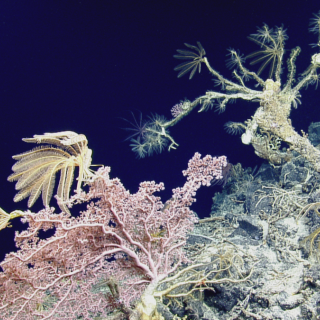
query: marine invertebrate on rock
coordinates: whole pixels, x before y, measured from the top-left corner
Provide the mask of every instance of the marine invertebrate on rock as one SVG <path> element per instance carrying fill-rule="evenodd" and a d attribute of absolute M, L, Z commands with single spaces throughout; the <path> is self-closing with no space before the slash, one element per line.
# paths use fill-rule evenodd
<path fill-rule="evenodd" d="M 203 95 L 183 105 L 179 113 L 175 113 L 172 119 L 159 123 L 158 128 L 145 128 L 153 134 L 167 140 L 169 145 L 168 149 L 175 149 L 178 145 L 167 129 L 175 125 L 195 108 L 200 105 L 199 112 L 205 111 L 218 104 L 217 109 L 222 113 L 226 108 L 227 104 L 239 99 L 254 102 L 259 102 L 259 106 L 252 117 L 242 123 L 237 123 L 236 127 L 230 122 L 226 125 L 226 129 L 234 134 L 236 128 L 245 130 L 240 138 L 244 144 L 251 144 L 259 157 L 266 159 L 273 164 L 280 164 L 291 158 L 291 150 L 295 150 L 312 163 L 316 170 L 320 172 L 320 150 L 315 148 L 304 133 L 300 134 L 295 131 L 291 123 L 290 114 L 292 107 L 297 108 L 301 98 L 300 90 L 309 85 L 316 85 L 319 80 L 318 69 L 320 65 L 320 53 L 312 54 L 310 66 L 295 80 L 296 70 L 295 61 L 301 50 L 300 47 L 292 48 L 290 56 L 287 60 L 287 80 L 283 83 L 284 68 L 283 64 L 285 51 L 284 46 L 287 38 L 286 31 L 282 26 L 271 29 L 265 24 L 256 34 L 252 34 L 249 38 L 260 46 L 260 50 L 248 56 L 254 58 L 251 64 L 262 62 L 258 71 L 254 72 L 245 67 L 245 59 L 237 50 L 229 49 L 229 65 L 233 67 L 233 76 L 235 80 L 231 81 L 212 68 L 205 56 L 205 51 L 198 41 L 198 47 L 185 44 L 189 49 L 194 51 L 178 50 L 177 58 L 191 59 L 191 62 L 180 65 L 174 69 L 180 71 L 178 78 L 191 70 L 190 79 L 192 78 L 196 70 L 200 70 L 200 65 L 204 63 L 214 78 L 216 85 L 220 87 L 220 91 L 209 90 Z M 311 31 L 319 33 L 320 17 L 320 12 L 312 21 Z M 271 65 L 268 79 L 264 79 L 260 75 L 267 65 Z M 280 150 L 282 143 L 286 143 L 289 147 L 286 151 Z M 256 84 L 251 88 L 246 84 L 247 79 Z M 139 143 L 143 147 L 143 142 Z"/>

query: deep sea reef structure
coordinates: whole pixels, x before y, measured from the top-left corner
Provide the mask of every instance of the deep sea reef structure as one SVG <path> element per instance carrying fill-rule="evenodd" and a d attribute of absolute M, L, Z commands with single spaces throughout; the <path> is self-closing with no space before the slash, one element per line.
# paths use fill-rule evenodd
<path fill-rule="evenodd" d="M 189 80 L 193 77 L 196 71 L 201 71 L 201 65 L 204 64 L 215 79 L 215 85 L 220 87 L 219 91 L 209 91 L 192 101 L 185 100 L 173 107 L 171 121 L 160 117 L 156 117 L 150 120 L 144 128 L 144 134 L 140 139 L 132 140 L 132 148 L 140 157 L 159 149 L 158 140 L 163 146 L 166 139 L 169 149 L 176 149 L 178 144 L 169 133 L 168 128 L 174 126 L 199 105 L 199 113 L 216 107 L 219 112 L 223 112 L 226 108 L 227 104 L 239 99 L 254 102 L 259 102 L 259 106 L 252 117 L 243 123 L 237 122 L 229 122 L 224 126 L 229 133 L 242 133 L 241 139 L 242 143 L 253 146 L 256 154 L 260 157 L 266 159 L 271 163 L 276 165 L 288 161 L 291 157 L 291 149 L 296 151 L 312 163 L 316 170 L 320 172 L 320 151 L 311 144 L 304 132 L 300 135 L 292 126 L 290 118 L 291 107 L 297 108 L 300 103 L 301 89 L 306 88 L 310 85 L 318 85 L 319 77 L 317 71 L 320 66 L 320 53 L 312 54 L 310 66 L 296 79 L 296 70 L 295 61 L 301 50 L 300 47 L 292 48 L 290 56 L 287 60 L 287 80 L 283 84 L 285 43 L 288 37 L 283 27 L 269 28 L 265 23 L 262 28 L 258 28 L 257 33 L 252 35 L 248 38 L 260 46 L 260 50 L 245 57 L 235 50 L 229 49 L 229 60 L 227 65 L 233 69 L 233 81 L 229 80 L 212 68 L 205 56 L 206 52 L 199 41 L 196 46 L 185 44 L 187 49 L 179 50 L 175 58 L 186 60 L 174 69 L 179 72 L 178 78 L 190 72 Z M 318 34 L 318 43 L 314 47 L 320 47 L 320 10 L 310 22 L 310 31 Z M 262 63 L 259 70 L 255 73 L 244 66 L 246 58 L 254 58 L 250 64 Z M 268 64 L 270 68 L 269 77 L 265 80 L 260 77 L 260 73 Z M 250 80 L 256 82 L 254 89 L 249 88 L 246 83 Z M 289 148 L 283 150 L 283 143 L 288 144 Z"/>
<path fill-rule="evenodd" d="M 8 213 L 0 207 L 0 229 L 6 228 L 11 220 L 17 218 L 28 224 L 27 229 L 15 234 L 15 243 L 19 251 L 8 253 L 0 265 L 0 305 L 1 319 L 92 319 L 96 316 L 100 318 L 142 320 L 164 320 L 163 316 L 157 312 L 157 306 L 162 298 L 177 299 L 207 290 L 213 290 L 213 284 L 247 282 L 252 273 L 253 267 L 246 273 L 242 257 L 234 250 L 224 248 L 197 261 L 190 258 L 186 249 L 193 247 L 187 241 L 187 236 L 199 219 L 190 208 L 195 199 L 197 190 L 202 186 L 209 186 L 217 180 L 223 179 L 223 170 L 227 165 L 227 157 L 202 157 L 198 152 L 190 159 L 187 169 L 183 171 L 186 181 L 183 186 L 173 189 L 171 198 L 164 203 L 156 193 L 164 189 L 164 184 L 153 181 L 141 182 L 137 193 L 131 193 L 124 187 L 119 178 L 110 178 L 110 167 L 102 167 L 97 171 L 90 170 L 91 150 L 87 146 L 87 138 L 82 134 L 66 131 L 34 136 L 23 141 L 40 143 L 40 147 L 13 157 L 18 161 L 13 167 L 12 181 L 17 181 L 18 187 L 23 196 L 33 198 L 30 207 L 41 193 L 45 208 L 37 213 L 17 210 Z M 61 170 L 57 194 L 58 206 L 62 212 L 57 212 L 49 204 L 54 191 L 54 176 Z M 70 197 L 69 191 L 74 181 L 74 166 L 79 166 L 76 193 Z M 85 210 L 78 212 L 76 205 L 80 203 Z M 83 184 L 88 184 L 87 192 L 82 189 Z M 199 252 L 196 247 L 191 253 Z"/>

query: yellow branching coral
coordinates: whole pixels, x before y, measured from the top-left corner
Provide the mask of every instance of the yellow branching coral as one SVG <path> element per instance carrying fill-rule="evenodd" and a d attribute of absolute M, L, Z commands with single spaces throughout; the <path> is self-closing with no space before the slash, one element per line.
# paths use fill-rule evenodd
<path fill-rule="evenodd" d="M 175 125 L 200 104 L 199 112 L 206 111 L 216 105 L 220 113 L 226 109 L 227 104 L 239 99 L 255 102 L 260 104 L 254 115 L 243 123 L 234 123 L 230 122 L 224 127 L 231 133 L 242 133 L 241 139 L 244 144 L 251 144 L 254 148 L 257 155 L 268 160 L 272 163 L 279 164 L 291 158 L 290 150 L 295 150 L 312 163 L 316 170 L 320 173 L 320 151 L 312 145 L 305 134 L 299 135 L 292 126 L 290 118 L 291 107 L 296 108 L 300 103 L 300 90 L 309 85 L 317 85 L 319 80 L 318 69 L 320 65 L 320 52 L 312 55 L 310 65 L 296 81 L 295 77 L 296 71 L 295 61 L 301 50 L 298 46 L 291 50 L 290 56 L 287 60 L 287 80 L 283 84 L 285 43 L 288 37 L 283 27 L 270 28 L 266 24 L 255 33 L 248 38 L 260 46 L 260 50 L 245 57 L 235 50 L 230 48 L 228 66 L 233 68 L 233 81 L 226 78 L 212 68 L 205 56 L 205 51 L 198 41 L 198 47 L 186 44 L 190 50 L 178 50 L 179 55 L 175 58 L 190 60 L 174 69 L 180 71 L 178 78 L 190 71 L 190 80 L 197 70 L 201 71 L 200 66 L 203 62 L 214 78 L 215 85 L 220 87 L 220 91 L 214 91 L 210 90 L 193 101 L 188 101 L 182 104 L 183 108 L 175 110 L 174 117 L 170 120 L 161 122 L 157 128 L 145 126 L 145 136 L 138 141 L 139 151 L 143 150 L 147 153 L 149 135 L 167 140 L 169 145 L 168 149 L 175 149 L 178 145 L 169 132 L 168 128 Z M 319 34 L 320 40 L 320 12 L 312 20 L 312 26 L 311 31 Z M 258 71 L 254 72 L 245 67 L 245 58 L 254 58 L 250 65 L 261 63 Z M 270 65 L 269 77 L 265 80 L 259 76 L 267 65 Z M 279 150 L 282 142 L 289 144 L 289 148 L 286 152 Z M 247 80 L 255 81 L 254 90 L 245 84 Z M 270 141 L 277 141 L 277 147 L 270 147 Z M 315 47 L 320 46 L 319 40 Z M 154 144 L 158 141 L 154 139 Z"/>

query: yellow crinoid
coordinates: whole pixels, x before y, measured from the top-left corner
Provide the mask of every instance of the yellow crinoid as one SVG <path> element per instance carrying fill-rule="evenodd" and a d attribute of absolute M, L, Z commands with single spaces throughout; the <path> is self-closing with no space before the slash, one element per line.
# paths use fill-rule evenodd
<path fill-rule="evenodd" d="M 59 200 L 58 205 L 62 211 L 69 212 L 66 203 L 69 198 L 70 189 L 73 182 L 74 170 L 77 165 L 79 168 L 77 187 L 77 192 L 79 192 L 81 187 L 82 182 L 87 180 L 93 175 L 90 169 L 91 162 L 92 150 L 88 148 L 86 136 L 69 131 L 54 133 L 46 133 L 42 135 L 34 135 L 33 138 L 24 138 L 23 141 L 30 143 L 37 143 L 42 145 L 24 153 L 12 156 L 17 161 L 12 168 L 14 172 L 8 178 L 9 181 L 17 181 L 15 189 L 20 191 L 15 195 L 14 199 L 15 203 L 29 196 L 28 207 L 31 207 L 42 193 L 42 198 L 44 206 L 48 206 L 53 193 L 55 182 L 56 173 L 60 170 L 60 177 L 57 194 Z"/>

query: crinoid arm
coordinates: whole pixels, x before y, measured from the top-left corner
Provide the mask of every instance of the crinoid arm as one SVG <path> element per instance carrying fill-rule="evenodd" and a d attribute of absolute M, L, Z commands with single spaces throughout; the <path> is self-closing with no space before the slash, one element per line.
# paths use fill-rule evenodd
<path fill-rule="evenodd" d="M 193 79 L 192 78 L 197 70 L 197 68 L 200 74 L 201 70 L 201 62 L 203 62 L 204 57 L 206 53 L 200 42 L 197 42 L 198 47 L 185 43 L 185 46 L 195 51 L 183 50 L 178 49 L 177 51 L 179 54 L 173 56 L 178 59 L 188 60 L 192 60 L 190 61 L 184 62 L 180 64 L 174 68 L 175 71 L 179 71 L 178 78 L 179 78 L 191 71 L 190 74 L 189 79 Z"/>
<path fill-rule="evenodd" d="M 258 76 L 270 63 L 269 79 L 275 75 L 276 80 L 280 82 L 280 77 L 282 61 L 283 56 L 284 52 L 284 44 L 287 39 L 286 30 L 281 27 L 276 27 L 275 30 L 269 29 L 267 25 L 265 25 L 260 30 L 258 27 L 258 33 L 250 35 L 248 38 L 260 46 L 261 50 L 255 52 L 248 55 L 246 58 L 253 58 L 253 61 L 250 62 L 251 65 L 262 62 L 257 73 Z"/>
<path fill-rule="evenodd" d="M 44 206 L 48 206 L 53 194 L 56 175 L 60 170 L 60 177 L 57 195 L 59 199 L 59 206 L 62 211 L 69 212 L 65 204 L 68 199 L 73 180 L 75 166 L 79 167 L 77 190 L 79 192 L 83 181 L 87 180 L 92 174 L 90 170 L 92 150 L 87 147 L 87 140 L 85 135 L 69 131 L 56 133 L 46 133 L 43 135 L 34 135 L 33 138 L 24 138 L 23 141 L 31 143 L 38 143 L 42 145 L 24 153 L 12 156 L 17 161 L 12 168 L 14 172 L 8 178 L 9 181 L 17 181 L 15 190 L 19 190 L 13 200 L 17 202 L 29 196 L 28 207 L 31 207 L 39 197 L 41 193 Z"/>
<path fill-rule="evenodd" d="M 246 127 L 243 123 L 239 122 L 234 122 L 230 121 L 226 123 L 225 123 L 224 127 L 227 132 L 228 133 L 233 135 L 242 134 Z"/>

